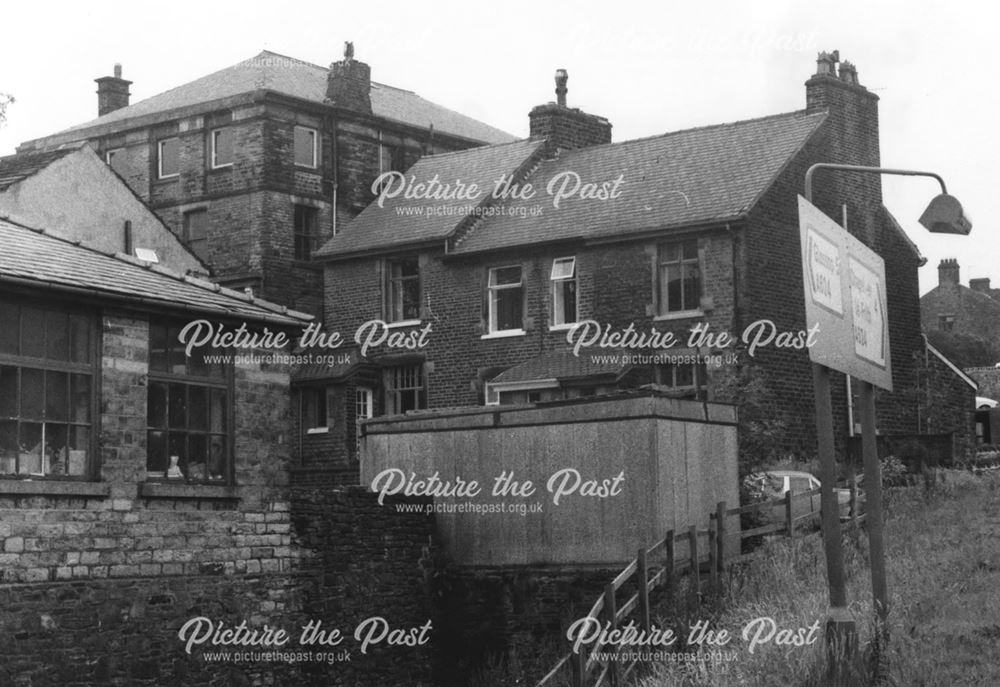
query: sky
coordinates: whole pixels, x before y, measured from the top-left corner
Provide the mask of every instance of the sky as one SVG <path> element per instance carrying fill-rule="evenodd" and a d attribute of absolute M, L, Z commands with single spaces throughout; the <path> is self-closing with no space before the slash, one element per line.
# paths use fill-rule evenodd
<path fill-rule="evenodd" d="M 921 294 L 935 287 L 940 259 L 958 258 L 962 281 L 987 276 L 1000 285 L 1000 171 L 997 167 L 997 78 L 994 18 L 971 2 L 762 2 L 661 3 L 618 1 L 468 3 L 451 1 L 397 2 L 198 2 L 176 0 L 146 16 L 137 4 L 92 0 L 86 3 L 21 2 L 4 8 L 0 58 L 0 92 L 15 96 L 0 131 L 0 155 L 11 154 L 18 144 L 96 117 L 95 78 L 111 74 L 115 62 L 123 64 L 123 77 L 130 80 L 133 103 L 268 50 L 323 65 L 341 59 L 344 41 L 354 41 L 356 58 L 371 65 L 373 80 L 406 89 L 518 136 L 527 136 L 527 112 L 535 105 L 554 100 L 554 70 L 568 69 L 568 105 L 609 118 L 616 142 L 688 128 L 802 109 L 805 105 L 805 80 L 815 71 L 816 52 L 836 50 L 856 65 L 860 82 L 879 96 L 882 166 L 938 172 L 975 224 L 969 237 L 930 235 L 916 220 L 938 188 L 933 179 L 884 177 L 884 202 L 928 260 L 920 272 Z"/>

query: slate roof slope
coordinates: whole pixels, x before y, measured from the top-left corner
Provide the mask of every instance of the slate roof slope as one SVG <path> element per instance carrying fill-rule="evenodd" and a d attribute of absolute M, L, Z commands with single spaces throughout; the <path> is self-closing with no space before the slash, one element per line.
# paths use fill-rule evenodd
<path fill-rule="evenodd" d="M 76 146 L 45 152 L 29 152 L 0 157 L 0 192 L 23 180 L 32 176 L 57 160 L 76 151 Z"/>
<path fill-rule="evenodd" d="M 262 90 L 267 90 L 310 101 L 323 103 L 326 95 L 327 68 L 265 50 L 256 56 L 190 82 L 58 133 L 49 138 L 62 137 L 66 134 L 85 131 L 116 123 Z M 467 116 L 431 102 L 412 92 L 372 82 L 370 96 L 374 115 L 405 124 L 423 128 L 433 125 L 435 131 L 486 143 L 501 143 L 515 140 L 514 136 Z"/>
<path fill-rule="evenodd" d="M 85 290 L 99 297 L 129 302 L 139 302 L 167 309 L 184 310 L 257 322 L 266 322 L 284 326 L 298 326 L 313 319 L 309 316 L 205 281 L 185 276 L 120 255 L 112 256 L 10 221 L 0 217 L 0 284 L 11 281 L 38 283 L 39 287 L 71 291 Z"/>
<path fill-rule="evenodd" d="M 454 188 L 459 181 L 467 186 L 475 182 L 479 188 L 479 200 L 462 200 L 406 199 L 404 193 L 386 199 L 383 208 L 374 202 L 314 254 L 318 257 L 329 257 L 447 238 L 465 218 L 465 214 L 437 210 L 459 210 L 478 205 L 492 194 L 496 181 L 503 175 L 510 175 L 527 162 L 544 145 L 543 141 L 522 140 L 517 142 L 423 157 L 406 171 L 406 179 L 412 178 L 418 183 L 426 183 L 435 178 L 442 184 L 450 184 Z M 431 206 L 435 211 L 425 212 Z"/>
<path fill-rule="evenodd" d="M 586 351 L 577 357 L 571 349 L 557 349 L 528 360 L 505 370 L 489 381 L 493 383 L 510 383 L 552 379 L 564 380 L 604 375 L 619 376 L 632 366 L 621 363 L 622 350 L 604 350 L 598 356 Z"/>
<path fill-rule="evenodd" d="M 570 239 L 592 239 L 681 226 L 737 219 L 749 211 L 775 178 L 825 120 L 825 113 L 807 114 L 802 111 L 756 119 L 675 132 L 650 138 L 565 151 L 558 158 L 541 163 L 529 179 L 538 191 L 535 198 L 508 203 L 506 212 L 478 224 L 456 247 L 454 253 L 467 253 Z M 622 174 L 619 198 L 607 200 L 572 198 L 561 201 L 559 208 L 553 207 L 552 198 L 544 190 L 554 176 L 564 172 L 578 173 L 582 182 L 612 182 Z M 542 216 L 532 216 L 530 209 L 541 207 Z"/>

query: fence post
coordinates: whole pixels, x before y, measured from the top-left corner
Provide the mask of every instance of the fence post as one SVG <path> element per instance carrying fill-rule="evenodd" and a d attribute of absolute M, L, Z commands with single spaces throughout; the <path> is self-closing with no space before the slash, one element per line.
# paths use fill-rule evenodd
<path fill-rule="evenodd" d="M 857 484 L 856 475 L 852 469 L 849 476 L 850 502 L 850 507 L 849 516 L 852 521 L 858 516 L 856 508 L 857 504 Z"/>
<path fill-rule="evenodd" d="M 674 556 L 675 534 L 674 529 L 668 530 L 664 541 L 665 547 L 665 556 L 664 569 L 665 567 L 664 581 L 667 588 L 668 597 L 672 598 L 674 586 L 673 582 L 675 565 Z"/>
<path fill-rule="evenodd" d="M 717 554 L 717 560 L 718 568 L 720 573 L 725 571 L 725 539 L 726 527 L 725 523 L 727 507 L 725 501 L 720 501 L 717 506 L 717 513 L 716 517 L 717 529 L 717 537 L 716 541 L 718 549 Z"/>
<path fill-rule="evenodd" d="M 690 575 L 691 587 L 690 592 L 696 605 L 699 602 L 700 592 L 700 572 L 697 537 L 697 529 L 695 525 L 691 525 L 688 532 L 690 559 L 691 568 Z"/>
<path fill-rule="evenodd" d="M 585 687 L 584 680 L 586 673 L 586 649 L 581 645 L 579 653 L 575 654 L 570 658 L 571 670 L 571 687 Z"/>
<path fill-rule="evenodd" d="M 639 581 L 639 598 L 640 616 L 643 629 L 648 632 L 651 624 L 649 601 L 647 552 L 644 547 L 640 547 L 638 551 L 637 560 L 637 569 Z"/>
<path fill-rule="evenodd" d="M 717 545 L 717 521 L 716 514 L 712 513 L 710 517 L 708 536 L 709 582 L 710 588 L 713 592 L 717 590 L 718 584 Z"/>
<path fill-rule="evenodd" d="M 604 594 L 605 600 L 606 622 L 609 623 L 609 630 L 613 632 L 617 627 L 617 611 L 615 594 L 616 594 L 613 583 L 608 583 Z M 608 673 L 611 687 L 617 687 L 618 683 L 617 674 L 617 663 L 616 659 L 618 650 L 617 648 L 613 648 L 606 652 L 612 655 L 609 661 L 609 669 Z"/>
<path fill-rule="evenodd" d="M 794 528 L 794 524 L 792 506 L 792 492 L 790 488 L 785 494 L 784 502 L 785 508 L 785 515 L 787 531 L 789 537 L 795 537 Z"/>

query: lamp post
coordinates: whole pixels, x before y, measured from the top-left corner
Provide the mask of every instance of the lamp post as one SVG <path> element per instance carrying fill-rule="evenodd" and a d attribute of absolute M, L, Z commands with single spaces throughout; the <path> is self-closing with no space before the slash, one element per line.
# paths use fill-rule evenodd
<path fill-rule="evenodd" d="M 830 368 L 816 362 L 812 363 L 817 417 L 817 434 L 821 467 L 821 514 L 826 557 L 831 611 L 827 626 L 827 642 L 831 652 L 831 669 L 839 669 L 838 663 L 853 654 L 856 646 L 856 630 L 854 621 L 847 610 L 838 506 L 833 490 L 835 475 L 834 436 L 830 390 Z M 874 388 L 871 382 L 859 380 L 861 389 L 862 448 L 866 488 L 866 507 L 874 606 L 877 613 L 877 631 L 884 634 L 889 608 L 885 566 L 880 466 L 876 453 Z M 966 235 L 971 231 L 972 224 L 958 200 L 948 194 L 944 181 L 939 175 L 930 172 L 830 163 L 816 163 L 808 169 L 805 176 L 805 199 L 812 203 L 812 176 L 820 169 L 853 173 L 933 177 L 940 185 L 942 193 L 935 197 L 919 219 L 920 223 L 931 232 Z"/>

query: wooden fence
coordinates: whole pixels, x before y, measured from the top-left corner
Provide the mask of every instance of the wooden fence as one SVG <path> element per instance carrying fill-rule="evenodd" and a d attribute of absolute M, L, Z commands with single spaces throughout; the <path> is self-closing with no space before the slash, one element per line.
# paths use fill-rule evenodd
<path fill-rule="evenodd" d="M 608 630 L 605 635 L 631 621 L 647 634 L 651 629 L 650 593 L 662 586 L 666 594 L 674 594 L 676 576 L 685 573 L 690 576 L 689 593 L 693 602 L 700 603 L 704 582 L 714 591 L 719 590 L 726 567 L 753 557 L 754 553 L 730 555 L 726 550 L 726 518 L 783 506 L 784 515 L 779 522 L 734 533 L 730 539 L 741 544 L 747 538 L 766 535 L 796 536 L 796 530 L 806 522 L 821 517 L 818 509 L 797 517 L 793 515 L 795 501 L 820 494 L 820 488 L 794 494 L 790 490 L 781 498 L 730 509 L 725 502 L 719 502 L 715 512 L 710 515 L 709 530 L 700 530 L 692 525 L 682 532 L 671 530 L 650 548 L 640 548 L 635 559 L 610 582 L 585 617 L 593 618 Z M 537 683 L 535 687 L 555 687 L 560 684 L 576 687 L 620 687 L 638 664 L 635 660 L 617 661 L 618 649 L 607 643 L 595 642 L 590 648 L 581 645 L 578 652 L 571 650 Z M 858 512 L 858 478 L 849 480 L 847 487 L 850 491 L 849 513 L 846 525 L 862 523 L 866 514 Z M 637 591 L 619 605 L 618 592 L 635 577 Z M 688 552 L 683 558 L 675 555 L 677 544 L 687 544 Z"/>

